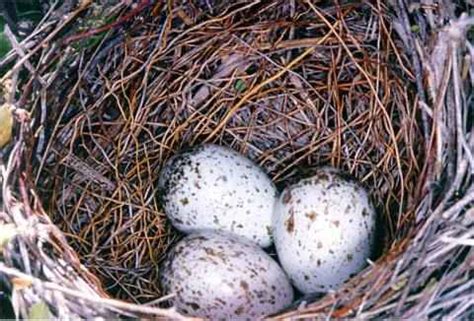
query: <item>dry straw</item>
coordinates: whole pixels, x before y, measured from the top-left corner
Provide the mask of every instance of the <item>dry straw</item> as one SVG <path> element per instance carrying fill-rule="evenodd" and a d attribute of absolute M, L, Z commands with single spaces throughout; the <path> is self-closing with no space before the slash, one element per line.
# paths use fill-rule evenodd
<path fill-rule="evenodd" d="M 166 1 L 116 1 L 104 6 L 88 1 L 52 8 L 30 36 L 20 41 L 6 30 L 13 49 L 0 64 L 8 68 L 1 81 L 6 102 L 16 118 L 13 139 L 3 150 L 2 185 L 0 280 L 11 292 L 15 312 L 26 318 L 41 305 L 58 318 L 123 316 L 183 318 L 177 312 L 159 304 L 164 301 L 156 280 L 160 258 L 179 236 L 166 221 L 155 193 L 157 173 L 164 161 L 183 147 L 209 142 L 230 146 L 260 163 L 279 185 L 301 176 L 312 166 L 330 164 L 356 176 L 371 192 L 382 221 L 381 257 L 337 292 L 317 298 L 304 298 L 275 318 L 340 317 L 461 318 L 472 313 L 474 282 L 468 277 L 473 268 L 474 223 L 473 151 L 474 145 L 472 98 L 474 48 L 469 44 L 467 31 L 474 21 L 462 13 L 469 4 L 425 1 L 408 7 L 403 0 L 391 2 L 389 7 L 380 1 L 332 3 L 296 0 L 288 1 Z"/>

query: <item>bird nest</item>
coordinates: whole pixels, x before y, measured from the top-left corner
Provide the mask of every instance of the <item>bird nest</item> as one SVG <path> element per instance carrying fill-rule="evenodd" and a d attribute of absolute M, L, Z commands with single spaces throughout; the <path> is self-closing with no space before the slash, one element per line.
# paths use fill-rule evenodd
<path fill-rule="evenodd" d="M 469 44 L 467 30 L 474 20 L 460 13 L 468 7 L 467 3 L 407 6 L 403 0 L 389 7 L 380 2 L 343 2 L 273 1 L 195 1 L 189 2 L 109 1 L 107 5 L 87 1 L 50 8 L 43 20 L 24 40 L 8 33 L 13 49 L 2 61 L 3 103 L 14 117 L 13 139 L 2 149 L 2 210 L 0 214 L 0 281 L 9 293 L 16 314 L 25 318 L 41 311 L 59 317 L 184 317 L 174 310 L 161 304 L 166 300 L 158 285 L 159 264 L 169 248 L 181 235 L 168 223 L 156 194 L 158 172 L 166 160 L 182 148 L 209 142 L 229 146 L 259 163 L 280 187 L 315 166 L 332 165 L 356 177 L 370 192 L 382 222 L 379 258 L 337 291 L 318 297 L 304 297 L 275 318 L 338 317 L 377 318 L 381 317 L 432 318 L 468 316 L 472 304 L 473 232 L 474 215 L 472 93 L 474 47 Z"/>

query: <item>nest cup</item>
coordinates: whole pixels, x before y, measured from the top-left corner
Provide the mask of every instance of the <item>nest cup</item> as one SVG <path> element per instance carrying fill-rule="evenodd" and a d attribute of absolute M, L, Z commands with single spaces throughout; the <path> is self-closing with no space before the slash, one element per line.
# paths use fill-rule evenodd
<path fill-rule="evenodd" d="M 274 317 L 422 317 L 465 316 L 469 313 L 472 260 L 473 189 L 470 174 L 474 169 L 470 80 L 474 76 L 465 45 L 465 33 L 472 19 L 457 15 L 462 6 L 450 10 L 419 8 L 409 9 L 402 2 L 389 8 L 381 3 L 315 3 L 307 1 L 222 2 L 198 1 L 183 4 L 143 1 L 103 6 L 87 2 L 77 6 L 53 8 L 38 27 L 6 57 L 17 62 L 2 78 L 3 87 L 11 78 L 19 92 L 12 103 L 16 126 L 12 141 L 5 147 L 1 223 L 16 230 L 3 247 L 0 280 L 12 295 L 15 312 L 27 318 L 36 304 L 44 304 L 52 315 L 59 317 L 115 317 L 119 316 L 183 318 L 179 313 L 167 307 L 158 284 L 159 264 L 171 245 L 181 236 L 167 221 L 156 193 L 158 173 L 166 160 L 184 148 L 209 143 L 229 146 L 258 163 L 280 187 L 307 175 L 317 166 L 331 165 L 356 178 L 369 190 L 380 218 L 378 258 L 336 292 L 319 297 L 304 298 Z M 432 41 L 432 31 L 439 30 L 434 45 L 415 49 L 415 43 Z M 424 28 L 417 32 L 408 25 L 409 14 Z M 18 48 L 25 48 L 28 59 L 23 59 Z M 68 15 L 54 14 L 67 9 Z M 427 19 L 419 12 L 430 12 Z M 439 22 L 429 20 L 435 14 Z"/>

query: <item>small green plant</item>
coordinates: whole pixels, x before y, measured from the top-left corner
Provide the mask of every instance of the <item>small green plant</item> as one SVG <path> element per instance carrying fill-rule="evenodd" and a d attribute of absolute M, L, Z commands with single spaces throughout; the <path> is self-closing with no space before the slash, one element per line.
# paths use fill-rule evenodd
<path fill-rule="evenodd" d="M 0 17 L 0 59 L 1 59 L 10 51 L 11 47 L 9 42 L 4 33 L 4 30 L 5 22 L 3 18 L 4 17 Z"/>

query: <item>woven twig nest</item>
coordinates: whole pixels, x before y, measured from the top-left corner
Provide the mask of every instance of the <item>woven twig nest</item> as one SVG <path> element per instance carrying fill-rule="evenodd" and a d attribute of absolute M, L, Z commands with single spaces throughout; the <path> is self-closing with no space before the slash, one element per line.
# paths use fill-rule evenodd
<path fill-rule="evenodd" d="M 280 186 L 317 166 L 329 164 L 355 176 L 371 193 L 381 220 L 380 258 L 336 292 L 317 298 L 303 298 L 275 317 L 357 317 L 361 318 L 396 317 L 412 318 L 469 317 L 474 283 L 468 276 L 473 267 L 473 213 L 474 190 L 471 176 L 474 170 L 472 115 L 473 48 L 468 43 L 466 32 L 473 19 L 460 14 L 468 5 L 423 5 L 406 7 L 402 0 L 388 7 L 381 3 L 315 3 L 308 1 L 247 1 L 240 2 L 200 1 L 178 4 L 147 1 L 110 3 L 105 6 L 86 1 L 52 9 L 27 39 L 17 41 L 1 65 L 7 66 L 2 79 L 5 106 L 15 118 L 13 137 L 3 149 L 2 190 L 0 280 L 10 295 L 17 316 L 28 317 L 41 306 L 56 317 L 184 317 L 160 304 L 164 301 L 157 280 L 158 266 L 170 245 L 180 236 L 167 221 L 155 193 L 158 173 L 164 162 L 182 148 L 209 142 L 229 146 L 259 163 Z"/>

